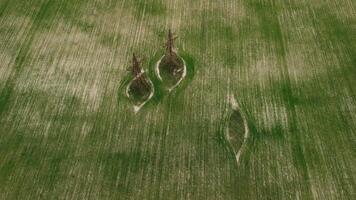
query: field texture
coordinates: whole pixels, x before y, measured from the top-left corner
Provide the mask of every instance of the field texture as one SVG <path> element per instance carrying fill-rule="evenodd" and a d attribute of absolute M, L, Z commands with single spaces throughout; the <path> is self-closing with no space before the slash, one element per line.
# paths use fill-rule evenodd
<path fill-rule="evenodd" d="M 243 199 L 356 199 L 356 2 L 351 0 L 134 0 L 0 0 L 0 199 L 210 199 L 214 200 Z M 155 64 L 163 54 L 166 35 L 169 28 L 179 37 L 176 41 L 177 52 L 187 63 L 187 76 L 171 93 L 163 90 L 154 72 Z M 123 89 L 130 77 L 129 69 L 133 52 L 143 59 L 142 67 L 155 85 L 155 93 L 151 100 L 135 114 L 132 103 L 124 94 Z M 249 136 L 244 138 L 244 122 L 246 122 Z M 243 149 L 237 163 L 236 155 L 242 145 Z"/>

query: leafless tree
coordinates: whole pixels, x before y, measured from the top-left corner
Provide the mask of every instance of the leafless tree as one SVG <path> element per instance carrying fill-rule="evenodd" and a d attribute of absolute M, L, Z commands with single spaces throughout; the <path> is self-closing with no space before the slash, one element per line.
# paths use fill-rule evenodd
<path fill-rule="evenodd" d="M 136 53 L 133 53 L 132 68 L 132 73 L 134 77 L 136 77 L 141 73 L 140 62 L 137 58 L 135 54 Z"/>
<path fill-rule="evenodd" d="M 171 29 L 169 29 L 167 42 L 166 43 L 166 56 L 174 56 L 174 40 L 178 37 L 174 37 L 172 32 Z"/>
<path fill-rule="evenodd" d="M 166 45 L 166 50 L 164 62 L 167 67 L 169 67 L 169 70 L 174 73 L 177 71 L 179 66 L 180 66 L 178 62 L 178 57 L 174 51 L 174 42 L 177 37 L 174 37 L 172 32 L 169 28 L 167 41 L 165 47 Z"/>
<path fill-rule="evenodd" d="M 140 65 L 141 63 L 138 59 L 135 54 L 133 54 L 132 67 L 132 73 L 134 77 L 133 85 L 136 89 L 138 93 L 142 94 L 145 92 L 143 91 L 149 90 L 150 86 L 144 75 L 141 73 L 141 69 Z"/>

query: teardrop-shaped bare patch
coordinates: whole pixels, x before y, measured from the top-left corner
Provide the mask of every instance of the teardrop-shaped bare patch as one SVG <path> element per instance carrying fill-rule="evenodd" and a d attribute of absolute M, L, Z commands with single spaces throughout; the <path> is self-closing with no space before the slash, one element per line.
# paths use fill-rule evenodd
<path fill-rule="evenodd" d="M 134 105 L 134 112 L 137 113 L 153 96 L 154 92 L 154 88 L 153 84 L 149 78 L 143 72 L 137 77 L 136 77 L 127 85 L 126 92 L 127 97 L 131 99 L 133 101 Z"/>
<path fill-rule="evenodd" d="M 239 105 L 233 95 L 232 95 L 227 98 L 229 98 L 229 102 L 231 106 L 231 110 L 226 129 L 225 133 L 225 137 L 235 155 L 235 157 L 237 164 L 239 164 L 240 158 L 245 148 L 247 139 L 249 135 L 249 131 L 247 122 L 244 115 L 241 110 Z"/>
<path fill-rule="evenodd" d="M 181 82 L 185 77 L 187 73 L 186 63 L 185 63 L 184 59 L 179 56 L 175 53 L 174 54 L 174 58 L 169 58 L 165 55 L 161 57 L 159 61 L 157 63 L 155 69 L 156 74 L 159 80 L 163 82 L 165 88 L 170 92 L 180 84 Z"/>

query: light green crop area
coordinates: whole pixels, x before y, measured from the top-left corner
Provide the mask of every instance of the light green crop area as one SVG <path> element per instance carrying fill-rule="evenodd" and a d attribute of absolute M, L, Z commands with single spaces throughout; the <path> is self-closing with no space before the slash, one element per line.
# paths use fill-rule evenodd
<path fill-rule="evenodd" d="M 0 199 L 210 199 L 214 200 L 243 199 L 354 199 L 356 191 L 356 6 L 354 0 L 136 0 L 0 0 Z M 154 97 L 135 115 L 132 103 L 123 94 L 121 85 L 127 81 L 133 52 L 143 59 L 142 66 L 156 86 L 160 84 L 153 70 L 156 61 L 162 56 L 167 32 L 169 28 L 179 37 L 176 41 L 177 51 L 187 62 L 187 76 L 172 93 L 157 90 Z M 227 123 L 227 113 L 231 113 L 230 95 L 236 98 L 246 119 L 250 133 L 238 164 L 224 134 Z"/>

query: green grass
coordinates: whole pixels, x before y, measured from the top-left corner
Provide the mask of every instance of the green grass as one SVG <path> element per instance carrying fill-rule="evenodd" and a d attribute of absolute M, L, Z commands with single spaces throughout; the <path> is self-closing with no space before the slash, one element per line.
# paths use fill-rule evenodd
<path fill-rule="evenodd" d="M 222 1 L 204 0 L 188 1 L 138 0 L 132 1 L 110 0 L 28 0 L 0 1 L 0 199 L 176 199 L 351 199 L 355 192 L 355 95 L 355 15 L 352 1 L 280 1 L 262 0 Z M 177 51 L 187 64 L 187 77 L 169 94 L 154 73 L 155 64 L 162 55 L 168 27 L 179 37 L 176 41 Z M 133 51 L 143 60 L 142 65 L 155 87 L 154 97 L 137 113 L 133 113 L 133 103 L 125 95 L 126 85 L 132 78 L 126 70 L 130 65 Z M 224 135 L 231 111 L 227 95 L 235 95 L 248 122 L 250 134 L 238 166 Z M 241 127 L 231 119 L 230 126 L 237 132 Z"/>

